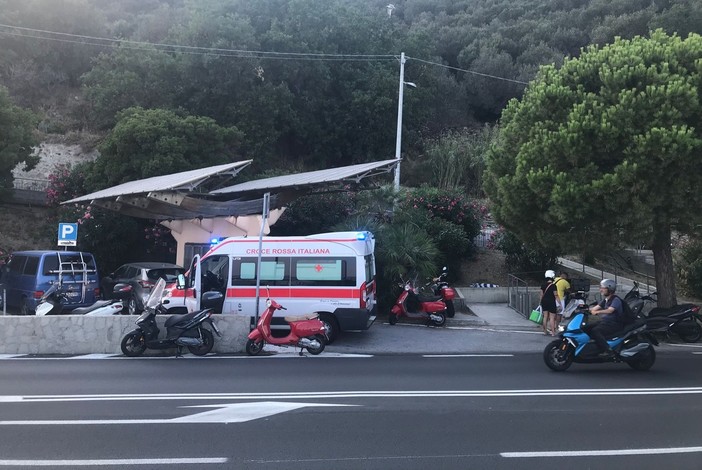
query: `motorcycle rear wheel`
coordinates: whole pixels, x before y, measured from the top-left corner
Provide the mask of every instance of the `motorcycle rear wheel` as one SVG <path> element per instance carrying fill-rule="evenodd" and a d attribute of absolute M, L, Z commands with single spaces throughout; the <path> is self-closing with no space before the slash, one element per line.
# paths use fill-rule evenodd
<path fill-rule="evenodd" d="M 314 339 L 318 341 L 320 345 L 319 347 L 308 347 L 306 348 L 309 353 L 313 355 L 317 355 L 323 352 L 325 348 L 325 343 L 326 343 L 325 339 L 323 335 L 316 335 L 315 334 Z"/>
<path fill-rule="evenodd" d="M 121 349 L 124 355 L 128 357 L 137 357 L 142 355 L 147 348 L 144 336 L 141 331 L 136 330 L 125 335 L 121 342 Z"/>
<path fill-rule="evenodd" d="M 702 328 L 698 322 L 694 318 L 690 318 L 679 323 L 672 327 L 673 331 L 685 342 L 690 343 L 694 343 L 699 341 L 702 336 Z"/>
<path fill-rule="evenodd" d="M 455 314 L 455 307 L 452 300 L 447 300 L 445 301 L 446 307 L 446 314 L 448 318 L 454 318 Z"/>
<path fill-rule="evenodd" d="M 246 344 L 246 350 L 247 354 L 251 356 L 255 356 L 259 354 L 263 349 L 265 343 L 262 341 L 256 341 L 249 339 Z"/>
<path fill-rule="evenodd" d="M 188 346 L 188 350 L 193 354 L 197 356 L 203 356 L 207 354 L 212 350 L 214 343 L 214 338 L 212 332 L 205 328 L 201 328 L 201 332 L 203 344 L 199 346 Z"/>
<path fill-rule="evenodd" d="M 651 368 L 654 364 L 656 359 L 656 355 L 655 350 L 650 344 L 649 347 L 632 358 L 632 359 L 626 362 L 632 368 L 639 371 L 645 371 Z"/>
<path fill-rule="evenodd" d="M 551 369 L 555 371 L 560 372 L 567 370 L 572 363 L 574 358 L 573 356 L 572 347 L 567 343 L 562 340 L 554 340 L 545 347 L 543 354 L 543 358 L 546 365 Z"/>

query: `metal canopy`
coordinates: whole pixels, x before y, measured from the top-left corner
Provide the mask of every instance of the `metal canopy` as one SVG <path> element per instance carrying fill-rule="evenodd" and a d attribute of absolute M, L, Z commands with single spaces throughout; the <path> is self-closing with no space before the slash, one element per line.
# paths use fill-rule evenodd
<path fill-rule="evenodd" d="M 83 196 L 66 201 L 62 204 L 84 202 L 105 199 L 112 199 L 122 196 L 169 190 L 179 190 L 192 191 L 205 181 L 216 176 L 227 175 L 232 178 L 253 161 L 251 160 L 237 162 L 177 173 L 138 180 L 125 183 Z"/>
<path fill-rule="evenodd" d="M 340 182 L 360 183 L 362 179 L 380 174 L 389 173 L 400 160 L 393 159 L 382 161 L 334 168 L 268 178 L 246 182 L 210 192 L 214 195 L 229 194 L 235 193 L 240 195 L 250 193 L 275 192 L 275 190 L 296 189 L 303 187 Z"/>
<path fill-rule="evenodd" d="M 203 187 L 212 188 L 214 182 L 221 187 L 223 178 L 230 179 L 252 162 L 249 160 L 130 182 L 66 201 L 62 204 L 86 203 L 134 217 L 161 220 L 184 220 L 260 214 L 265 193 L 270 193 L 270 208 L 283 207 L 299 191 L 307 187 L 331 186 L 335 183 L 359 183 L 365 178 L 391 172 L 399 160 L 393 159 L 378 162 L 361 164 L 257 180 L 207 192 Z"/>

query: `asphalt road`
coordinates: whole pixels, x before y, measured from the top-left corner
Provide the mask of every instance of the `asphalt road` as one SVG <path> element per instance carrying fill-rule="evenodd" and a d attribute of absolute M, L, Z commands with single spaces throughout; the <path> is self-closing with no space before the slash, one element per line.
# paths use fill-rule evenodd
<path fill-rule="evenodd" d="M 622 364 L 574 365 L 566 374 L 549 372 L 538 353 L 513 353 L 478 355 L 369 355 L 365 357 L 297 357 L 293 355 L 261 358 L 230 357 L 81 360 L 71 359 L 10 359 L 0 361 L 0 466 L 7 468 L 135 468 L 368 469 L 565 468 L 652 468 L 699 469 L 702 461 L 702 386 L 700 349 L 662 350 L 653 369 L 641 374 Z"/>

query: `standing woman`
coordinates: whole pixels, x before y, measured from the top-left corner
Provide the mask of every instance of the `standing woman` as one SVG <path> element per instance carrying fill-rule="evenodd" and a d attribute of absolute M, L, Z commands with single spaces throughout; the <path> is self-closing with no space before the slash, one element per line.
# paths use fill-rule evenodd
<path fill-rule="evenodd" d="M 555 273 L 552 269 L 545 272 L 545 280 L 541 287 L 541 295 L 540 304 L 543 316 L 542 327 L 545 335 L 552 334 L 550 335 L 555 336 L 555 329 L 552 324 L 551 332 L 548 330 L 548 326 L 555 321 L 557 309 L 556 302 L 556 286 L 554 283 Z"/>

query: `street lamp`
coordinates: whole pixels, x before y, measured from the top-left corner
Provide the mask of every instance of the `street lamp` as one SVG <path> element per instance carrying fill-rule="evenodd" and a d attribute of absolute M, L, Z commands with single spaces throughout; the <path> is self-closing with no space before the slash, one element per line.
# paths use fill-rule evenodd
<path fill-rule="evenodd" d="M 404 82 L 404 67 L 406 60 L 404 52 L 402 52 L 400 58 L 400 68 L 399 91 L 398 103 L 397 126 L 396 140 L 395 159 L 398 160 L 395 170 L 394 181 L 394 185 L 395 191 L 399 191 L 400 183 L 400 170 L 401 144 L 402 124 L 403 102 L 403 98 L 404 86 L 406 85 L 413 88 L 416 88 L 416 84 L 412 82 Z"/>

